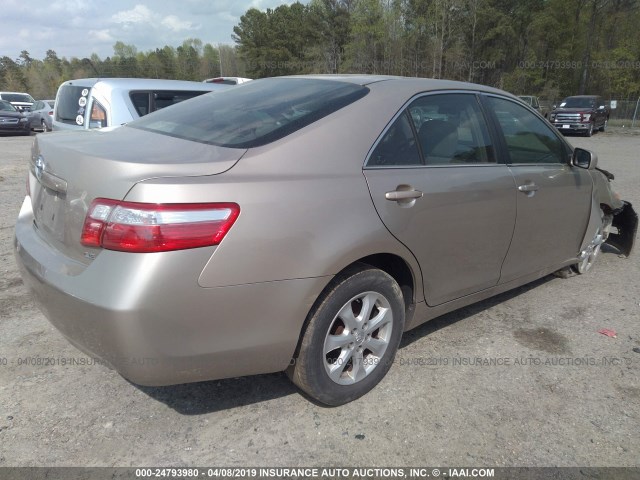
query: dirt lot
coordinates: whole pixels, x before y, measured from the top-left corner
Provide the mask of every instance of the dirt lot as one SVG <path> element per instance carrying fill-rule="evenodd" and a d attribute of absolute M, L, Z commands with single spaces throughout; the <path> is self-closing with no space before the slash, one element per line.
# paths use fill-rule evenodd
<path fill-rule="evenodd" d="M 592 273 L 564 280 L 550 276 L 528 286 L 437 319 L 406 335 L 395 363 L 385 380 L 366 397 L 340 408 L 328 409 L 316 406 L 298 394 L 282 373 L 164 388 L 139 388 L 101 365 L 27 365 L 23 359 L 40 358 L 87 360 L 49 324 L 35 307 L 18 274 L 12 251 L 13 225 L 25 193 L 26 165 L 31 139 L 18 137 L 0 137 L 0 430 L 0 466 L 148 466 L 159 465 L 242 466 L 515 466 L 640 466 L 640 355 L 632 350 L 640 345 L 640 253 L 626 260 L 611 252 L 602 255 Z M 597 151 L 601 166 L 617 174 L 616 187 L 622 196 L 640 207 L 640 136 L 614 130 L 588 138 L 570 138 L 571 143 Z M 615 339 L 597 333 L 602 327 L 618 331 Z"/>

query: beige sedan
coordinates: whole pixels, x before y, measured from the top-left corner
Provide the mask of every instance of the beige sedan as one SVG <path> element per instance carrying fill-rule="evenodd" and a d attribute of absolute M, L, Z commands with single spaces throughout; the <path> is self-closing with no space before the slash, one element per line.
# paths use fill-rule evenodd
<path fill-rule="evenodd" d="M 24 278 L 50 321 L 78 348 L 104 360 L 133 382 L 146 385 L 163 385 L 287 370 L 293 381 L 312 398 L 327 405 L 339 405 L 358 398 L 376 385 L 389 370 L 403 332 L 442 314 L 556 272 L 588 272 L 606 240 L 627 256 L 631 251 L 637 226 L 636 212 L 612 193 L 608 172 L 598 171 L 594 154 L 573 147 L 537 113 L 506 92 L 468 83 L 378 76 L 306 76 L 258 80 L 186 101 L 112 130 L 61 133 L 35 137 L 27 193 L 16 225 L 15 252 Z"/>

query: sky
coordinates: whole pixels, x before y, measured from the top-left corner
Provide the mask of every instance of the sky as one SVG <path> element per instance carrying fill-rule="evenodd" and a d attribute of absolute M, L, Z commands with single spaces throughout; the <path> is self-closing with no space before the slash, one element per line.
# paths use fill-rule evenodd
<path fill-rule="evenodd" d="M 0 57 L 5 56 L 16 59 L 24 49 L 35 59 L 44 59 L 47 50 L 52 49 L 61 57 L 88 57 L 95 52 L 102 59 L 113 55 L 113 46 L 117 40 L 134 46 L 144 52 L 167 45 L 177 47 L 187 38 L 199 38 L 205 44 L 234 44 L 231 36 L 242 15 L 251 7 L 265 10 L 283 4 L 292 4 L 293 0 L 55 0 L 1 0 L 0 33 Z"/>

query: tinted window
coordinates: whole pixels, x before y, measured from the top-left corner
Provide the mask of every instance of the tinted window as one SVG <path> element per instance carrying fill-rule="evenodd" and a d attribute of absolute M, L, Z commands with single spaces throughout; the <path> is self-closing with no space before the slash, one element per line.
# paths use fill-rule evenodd
<path fill-rule="evenodd" d="M 141 116 L 147 115 L 150 111 L 150 99 L 149 92 L 133 92 L 130 94 L 130 98 L 138 115 Z"/>
<path fill-rule="evenodd" d="M 27 94 L 13 93 L 3 93 L 1 98 L 10 102 L 17 102 L 32 103 L 35 101 L 34 100 L 31 96 Z"/>
<path fill-rule="evenodd" d="M 369 158 L 367 165 L 372 166 L 420 165 L 422 163 L 414 134 L 411 127 L 406 110 L 391 126 L 384 135 Z"/>
<path fill-rule="evenodd" d="M 183 101 L 209 92 L 209 90 L 205 91 L 144 91 L 133 92 L 129 94 L 135 109 L 139 116 L 143 116 L 149 113 Z"/>
<path fill-rule="evenodd" d="M 367 87 L 339 81 L 292 78 L 271 78 L 246 83 L 225 91 L 212 93 L 176 105 L 170 109 L 162 110 L 132 122 L 127 126 L 195 141 L 228 147 L 249 148 L 264 145 L 284 137 L 330 114 L 363 97 L 369 91 Z"/>
<path fill-rule="evenodd" d="M 59 90 L 56 101 L 57 101 L 56 120 L 66 123 L 73 124 L 77 124 L 76 119 L 79 115 L 84 117 L 86 106 L 80 106 L 80 103 L 86 103 L 85 101 L 80 102 L 80 99 L 84 90 L 88 92 L 91 91 L 89 87 L 70 85 L 62 85 Z"/>
<path fill-rule="evenodd" d="M 16 111 L 15 107 L 8 102 L 6 101 L 0 101 L 0 110 L 7 111 L 11 111 L 15 112 Z"/>
<path fill-rule="evenodd" d="M 594 98 L 586 97 L 567 97 L 560 105 L 560 107 L 565 108 L 590 108 L 594 107 L 596 102 Z"/>
<path fill-rule="evenodd" d="M 417 99 L 408 107 L 418 135 L 418 140 L 427 165 L 479 163 L 496 163 L 494 151 L 482 113 L 475 95 L 467 94 L 444 94 L 425 96 Z"/>
<path fill-rule="evenodd" d="M 489 96 L 489 103 L 495 113 L 505 139 L 510 157 L 511 163 L 519 164 L 524 163 L 564 163 L 566 151 L 562 142 L 545 122 L 514 102 Z"/>

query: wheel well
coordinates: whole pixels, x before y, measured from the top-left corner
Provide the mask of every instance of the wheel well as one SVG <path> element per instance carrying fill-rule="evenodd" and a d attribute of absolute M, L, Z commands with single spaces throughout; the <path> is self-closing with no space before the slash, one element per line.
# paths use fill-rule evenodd
<path fill-rule="evenodd" d="M 334 276 L 338 278 L 350 270 L 356 269 L 364 264 L 380 269 L 390 275 L 398 284 L 402 292 L 405 305 L 405 310 L 408 322 L 413 313 L 413 309 L 415 302 L 414 296 L 415 290 L 415 281 L 411 270 L 405 260 L 398 256 L 393 254 L 374 254 L 355 261 L 344 268 Z M 297 358 L 300 349 L 300 345 L 310 319 L 310 315 L 324 296 L 326 291 L 332 287 L 333 280 L 323 290 L 314 303 L 302 326 L 298 342 L 292 358 Z M 289 370 L 293 367 L 289 366 Z"/>
<path fill-rule="evenodd" d="M 381 270 L 385 272 L 394 278 L 400 287 L 405 301 L 405 311 L 408 311 L 411 306 L 415 301 L 414 297 L 415 291 L 415 283 L 412 272 L 406 261 L 397 255 L 389 254 L 375 254 L 363 258 L 353 263 L 365 263 Z"/>

